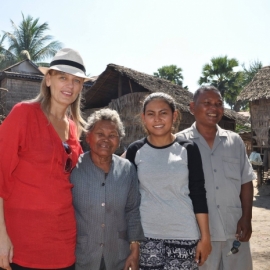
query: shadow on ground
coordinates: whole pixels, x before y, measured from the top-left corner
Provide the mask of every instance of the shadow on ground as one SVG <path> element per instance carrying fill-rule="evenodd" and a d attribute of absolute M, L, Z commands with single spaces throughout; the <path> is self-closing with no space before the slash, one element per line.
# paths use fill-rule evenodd
<path fill-rule="evenodd" d="M 270 209 L 269 203 L 270 201 L 270 195 L 256 195 L 254 196 L 253 205 L 255 207 L 264 208 L 266 209 Z"/>
<path fill-rule="evenodd" d="M 254 270 L 269 270 L 269 262 L 270 256 L 268 251 L 264 251 L 266 252 L 252 252 L 252 256 L 253 262 Z"/>
<path fill-rule="evenodd" d="M 254 195 L 253 206 L 256 207 L 268 209 L 270 209 L 270 185 L 264 184 L 259 187 L 257 185 L 257 181 L 255 180 L 253 181 L 254 189 Z"/>

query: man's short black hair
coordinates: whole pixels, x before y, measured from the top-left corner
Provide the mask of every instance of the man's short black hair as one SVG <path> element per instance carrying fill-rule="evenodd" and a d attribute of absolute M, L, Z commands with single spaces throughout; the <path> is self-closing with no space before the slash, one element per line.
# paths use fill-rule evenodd
<path fill-rule="evenodd" d="M 195 104 L 198 99 L 199 95 L 205 92 L 206 91 L 213 91 L 217 93 L 221 96 L 221 95 L 220 91 L 215 87 L 210 85 L 208 86 L 202 86 L 194 92 L 193 97 L 193 102 L 195 102 Z"/>

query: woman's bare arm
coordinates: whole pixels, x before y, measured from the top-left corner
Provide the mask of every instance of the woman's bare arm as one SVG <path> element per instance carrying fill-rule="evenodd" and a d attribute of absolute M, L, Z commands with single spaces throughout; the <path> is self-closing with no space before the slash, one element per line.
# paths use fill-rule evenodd
<path fill-rule="evenodd" d="M 13 254 L 13 246 L 9 237 L 7 233 L 6 228 L 4 216 L 4 202 L 3 198 L 0 197 L 0 267 L 7 270 L 11 270 L 10 263 L 12 262 Z"/>

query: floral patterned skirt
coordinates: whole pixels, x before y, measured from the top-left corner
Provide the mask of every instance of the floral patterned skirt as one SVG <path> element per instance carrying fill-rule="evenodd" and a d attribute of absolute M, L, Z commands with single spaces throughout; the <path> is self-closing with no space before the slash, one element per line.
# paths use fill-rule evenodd
<path fill-rule="evenodd" d="M 140 249 L 140 270 L 198 270 L 198 266 L 195 261 L 196 247 L 199 240 L 168 240 L 160 239 L 146 238 L 146 241 L 141 242 Z"/>

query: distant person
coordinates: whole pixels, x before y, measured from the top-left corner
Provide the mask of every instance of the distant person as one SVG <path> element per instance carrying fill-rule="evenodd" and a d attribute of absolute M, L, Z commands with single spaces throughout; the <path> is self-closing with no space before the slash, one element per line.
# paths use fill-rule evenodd
<path fill-rule="evenodd" d="M 199 268 L 202 270 L 248 270 L 252 269 L 252 262 L 249 241 L 252 231 L 251 225 L 253 194 L 253 187 L 252 180 L 256 178 L 251 165 L 246 154 L 245 146 L 239 135 L 231 131 L 225 130 L 219 127 L 218 124 L 222 117 L 224 112 L 223 101 L 220 92 L 214 86 L 200 87 L 194 94 L 193 102 L 190 105 L 190 109 L 195 118 L 196 122 L 189 128 L 177 134 L 178 138 L 182 137 L 191 140 L 197 144 L 201 152 L 204 173 L 208 207 L 209 211 L 211 241 L 212 243 L 212 251 L 206 262 Z M 231 250 L 236 254 L 231 254 Z"/>
<path fill-rule="evenodd" d="M 198 269 L 198 265 L 202 265 L 211 251 L 206 194 L 204 186 L 204 178 L 200 153 L 196 144 L 189 140 L 178 138 L 173 134 L 173 125 L 177 121 L 178 113 L 174 99 L 168 94 L 156 92 L 146 97 L 143 103 L 142 115 L 142 122 L 148 133 L 147 137 L 132 143 L 127 149 L 126 156 L 136 167 L 140 184 L 141 202 L 140 209 L 143 229 L 147 240 L 142 241 L 140 247 L 140 270 L 157 269 L 165 269 L 169 270 L 180 269 L 193 270 Z"/>
<path fill-rule="evenodd" d="M 139 212 L 140 198 L 136 169 L 129 161 L 114 154 L 125 134 L 123 125 L 118 114 L 115 110 L 107 109 L 100 109 L 89 116 L 86 128 L 87 132 L 86 136 L 86 140 L 90 147 L 90 151 L 83 154 L 80 158 L 78 163 L 71 176 L 71 181 L 74 185 L 73 192 L 73 199 L 75 208 L 77 225 L 76 270 L 138 270 L 139 252 L 139 244 L 144 238 Z"/>
<path fill-rule="evenodd" d="M 75 254 L 76 228 L 75 216 L 72 203 L 71 184 L 69 180 L 70 172 L 77 162 L 78 156 L 83 152 L 78 140 L 84 123 L 81 115 L 80 106 L 81 93 L 84 83 L 88 78 L 85 73 L 84 63 L 79 53 L 73 49 L 65 48 L 57 52 L 52 61 L 49 68 L 40 68 L 45 75 L 41 83 L 40 93 L 35 99 L 16 104 L 0 127 L 0 151 L 1 155 L 0 170 L 0 267 L 8 270 L 47 269 L 62 269 L 71 270 L 75 269 Z"/>

